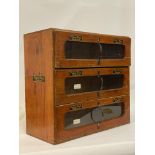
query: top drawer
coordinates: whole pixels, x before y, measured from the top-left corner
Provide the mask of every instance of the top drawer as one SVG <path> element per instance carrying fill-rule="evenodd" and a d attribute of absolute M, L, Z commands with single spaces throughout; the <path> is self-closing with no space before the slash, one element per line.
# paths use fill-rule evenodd
<path fill-rule="evenodd" d="M 55 67 L 58 68 L 70 68 L 91 67 L 108 67 L 115 66 L 129 66 L 130 64 L 130 45 L 131 39 L 127 37 L 115 36 L 96 34 L 87 33 L 83 33 L 71 31 L 62 31 L 56 30 L 58 31 L 54 31 L 54 36 L 55 42 L 54 40 L 55 61 Z"/>

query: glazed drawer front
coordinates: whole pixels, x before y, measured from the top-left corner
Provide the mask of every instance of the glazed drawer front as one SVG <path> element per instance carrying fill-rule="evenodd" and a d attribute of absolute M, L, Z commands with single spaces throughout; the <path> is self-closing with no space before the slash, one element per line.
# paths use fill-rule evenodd
<path fill-rule="evenodd" d="M 65 115 L 64 122 L 65 120 L 64 128 L 66 129 L 70 129 L 78 127 L 82 127 L 82 126 L 91 124 L 96 123 L 102 122 L 107 120 L 112 119 L 119 117 L 123 114 L 123 103 L 121 102 L 117 103 L 113 103 L 109 105 L 105 105 L 97 107 L 90 108 L 88 109 L 84 109 L 76 111 L 66 113 Z"/>
<path fill-rule="evenodd" d="M 55 97 L 56 105 L 59 105 L 69 103 L 75 101 L 89 100 L 91 99 L 121 95 L 128 94 L 129 92 L 129 69 L 127 68 L 95 68 L 93 69 L 73 69 L 55 70 Z"/>
<path fill-rule="evenodd" d="M 123 124 L 127 123 L 129 120 L 129 97 L 127 96 L 116 96 L 118 97 L 105 98 L 97 100 L 88 101 L 76 103 L 72 103 L 67 105 L 56 107 L 56 111 L 57 115 L 56 117 L 57 121 L 57 129 L 58 133 L 57 136 L 58 139 L 63 141 L 67 139 L 71 139 L 85 135 L 100 131 L 105 129 L 114 127 Z"/>
<path fill-rule="evenodd" d="M 55 48 L 55 67 L 58 68 L 71 68 L 88 67 L 119 66 L 126 66 L 130 65 L 130 38 L 125 37 L 121 37 L 92 34 L 83 33 L 67 32 L 56 31 L 54 32 L 55 40 L 54 46 Z"/>

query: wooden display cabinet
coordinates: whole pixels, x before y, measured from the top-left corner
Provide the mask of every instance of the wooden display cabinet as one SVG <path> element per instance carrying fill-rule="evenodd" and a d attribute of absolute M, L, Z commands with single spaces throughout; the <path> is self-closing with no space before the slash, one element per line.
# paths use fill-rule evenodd
<path fill-rule="evenodd" d="M 131 60 L 130 53 L 130 46 L 131 40 L 129 37 L 98 34 L 65 30 L 56 29 L 52 29 L 43 30 L 27 34 L 24 35 L 25 67 L 26 118 L 26 132 L 28 134 L 53 144 L 57 144 L 63 142 L 76 138 L 125 124 L 130 122 L 130 89 L 129 84 L 130 80 L 129 75 L 129 68 Z"/>

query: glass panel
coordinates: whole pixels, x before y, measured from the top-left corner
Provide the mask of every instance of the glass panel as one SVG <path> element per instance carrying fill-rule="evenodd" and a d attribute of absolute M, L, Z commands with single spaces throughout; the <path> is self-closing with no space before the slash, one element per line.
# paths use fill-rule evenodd
<path fill-rule="evenodd" d="M 124 75 L 122 74 L 118 74 L 120 75 L 105 75 L 101 76 L 103 80 L 103 83 L 102 90 L 106 90 L 119 88 L 123 87 L 123 83 Z"/>
<path fill-rule="evenodd" d="M 98 91 L 100 87 L 101 83 L 101 80 L 96 76 L 84 76 L 82 77 L 76 77 L 66 78 L 65 81 L 65 90 L 66 94 L 80 93 L 85 92 Z"/>
<path fill-rule="evenodd" d="M 66 41 L 65 44 L 65 58 L 68 59 L 98 59 L 100 57 L 102 59 L 120 59 L 124 58 L 125 54 L 125 45 L 115 44 L 106 44 L 100 43 L 100 46 L 99 43 L 82 42 L 70 41 Z"/>
<path fill-rule="evenodd" d="M 74 77 L 70 77 L 65 79 L 65 92 L 66 94 L 70 94 L 86 92 L 97 91 L 102 90 L 106 90 L 119 88 L 123 87 L 123 85 L 124 75 L 122 74 L 118 75 L 108 75 L 92 76 Z"/>
<path fill-rule="evenodd" d="M 86 125 L 95 123 L 102 122 L 106 120 L 113 119 L 119 117 L 123 114 L 123 103 L 121 102 L 122 103 L 117 103 L 109 105 L 98 107 L 87 109 L 85 109 L 77 111 L 69 112 L 65 114 L 65 129 L 69 129 Z"/>
<path fill-rule="evenodd" d="M 115 44 L 101 44 L 102 46 L 102 57 L 100 58 L 107 59 L 120 59 L 124 58 L 125 54 L 125 45 Z"/>
<path fill-rule="evenodd" d="M 67 41 L 66 40 L 65 47 L 65 57 L 68 59 L 98 59 L 99 55 L 99 52 L 100 48 L 98 44 L 97 43 L 83 42 Z"/>

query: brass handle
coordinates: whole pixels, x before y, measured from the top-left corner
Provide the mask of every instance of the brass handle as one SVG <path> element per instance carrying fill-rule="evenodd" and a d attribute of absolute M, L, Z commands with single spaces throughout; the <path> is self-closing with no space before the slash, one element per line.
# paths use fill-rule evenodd
<path fill-rule="evenodd" d="M 119 69 L 115 68 L 117 69 L 113 69 L 112 72 L 114 74 L 121 74 L 121 69 L 117 68 Z"/>
<path fill-rule="evenodd" d="M 113 103 L 118 103 L 123 102 L 123 97 L 117 97 L 113 98 Z"/>
<path fill-rule="evenodd" d="M 102 78 L 99 74 L 98 77 L 98 79 L 99 77 L 101 82 L 100 89 L 101 91 L 103 88 L 103 76 Z"/>
<path fill-rule="evenodd" d="M 103 77 L 100 77 L 101 83 L 100 90 L 104 89 L 103 88 Z"/>
<path fill-rule="evenodd" d="M 116 44 L 123 44 L 123 40 L 121 39 L 115 39 L 113 42 Z"/>
<path fill-rule="evenodd" d="M 70 36 L 70 40 L 75 41 L 82 41 L 82 36 L 75 35 L 71 35 L 73 36 Z"/>
<path fill-rule="evenodd" d="M 34 75 L 32 76 L 32 80 L 35 82 L 45 82 L 45 76 L 38 74 L 40 75 Z"/>
<path fill-rule="evenodd" d="M 69 109 L 70 111 L 74 111 L 81 110 L 83 106 L 81 105 L 83 104 L 74 104 L 72 105 L 71 105 Z"/>

